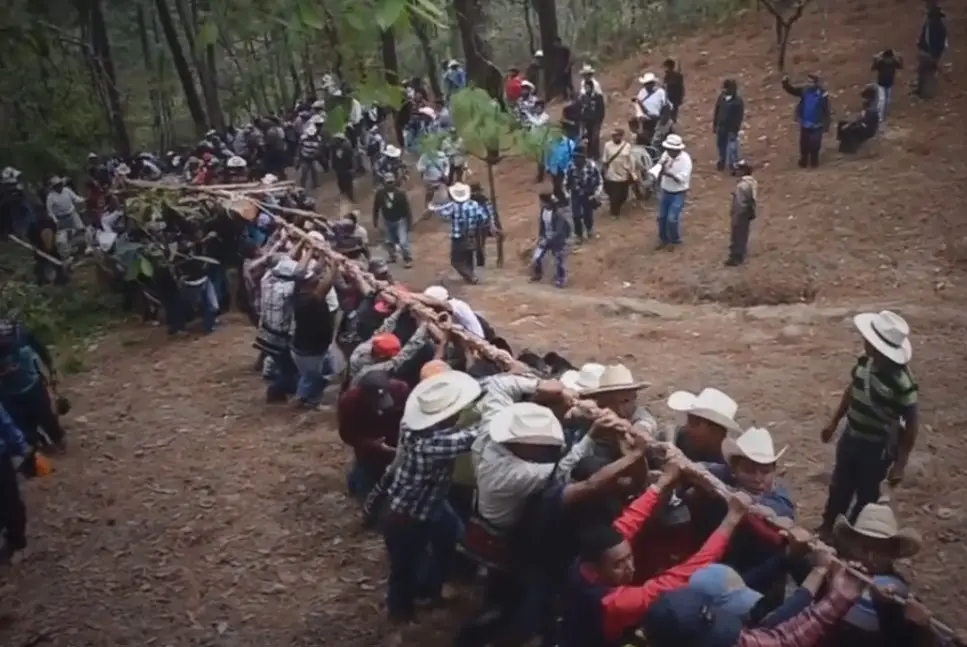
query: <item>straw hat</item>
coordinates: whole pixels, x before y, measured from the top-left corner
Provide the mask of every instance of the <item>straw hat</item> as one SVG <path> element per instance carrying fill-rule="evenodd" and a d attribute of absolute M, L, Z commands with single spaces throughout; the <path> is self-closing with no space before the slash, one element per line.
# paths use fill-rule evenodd
<path fill-rule="evenodd" d="M 685 145 L 681 137 L 676 134 L 669 134 L 664 140 L 661 146 L 667 150 L 676 150 L 680 151 L 685 149 Z"/>
<path fill-rule="evenodd" d="M 841 515 L 836 519 L 833 529 L 834 537 L 845 542 L 851 541 L 861 537 L 882 542 L 883 550 L 895 559 L 909 557 L 919 552 L 922 541 L 919 533 L 911 529 L 900 529 L 896 516 L 885 500 L 881 498 L 880 502 L 866 505 L 860 512 L 855 524 L 851 525 L 845 517 Z"/>
<path fill-rule="evenodd" d="M 714 388 L 705 388 L 698 395 L 685 391 L 678 391 L 671 394 L 667 401 L 667 405 L 670 409 L 707 420 L 728 430 L 739 431 L 741 427 L 733 420 L 739 406 L 731 397 Z"/>
<path fill-rule="evenodd" d="M 889 310 L 885 310 L 878 313 L 862 313 L 855 316 L 853 320 L 856 327 L 865 340 L 884 356 L 897 364 L 904 365 L 908 363 L 912 357 L 912 346 L 909 339 L 910 327 L 903 317 Z"/>
<path fill-rule="evenodd" d="M 481 386 L 472 376 L 459 371 L 447 371 L 428 378 L 418 383 L 411 392 L 406 401 L 402 422 L 410 429 L 416 431 L 427 429 L 455 415 L 476 400 L 481 392 Z"/>
<path fill-rule="evenodd" d="M 455 183 L 448 188 L 448 194 L 453 201 L 459 203 L 465 203 L 471 198 L 471 189 L 467 184 L 461 183 Z"/>
<path fill-rule="evenodd" d="M 550 409 L 533 403 L 522 402 L 513 404 L 501 410 L 490 423 L 489 432 L 491 439 L 498 443 L 516 443 L 558 447 L 566 445 L 561 423 Z"/>
<path fill-rule="evenodd" d="M 651 72 L 648 72 L 639 78 L 639 83 L 643 85 L 645 84 L 654 83 L 658 80 L 655 74 Z"/>
<path fill-rule="evenodd" d="M 581 392 L 598 387 L 600 379 L 605 370 L 606 366 L 595 363 L 588 363 L 581 366 L 580 370 L 569 370 L 564 372 L 561 376 L 560 381 L 566 388 Z"/>
<path fill-rule="evenodd" d="M 726 438 L 722 444 L 722 453 L 727 463 L 739 455 L 761 465 L 770 465 L 776 463 L 789 447 L 785 447 L 777 453 L 770 433 L 767 429 L 758 427 L 751 427 L 737 438 Z"/>
<path fill-rule="evenodd" d="M 636 391 L 650 386 L 649 382 L 636 381 L 629 369 L 624 366 L 619 364 L 606 367 L 600 376 L 595 386 L 591 389 L 582 392 L 582 395 L 586 395 L 591 396 L 600 394 L 633 390 Z"/>

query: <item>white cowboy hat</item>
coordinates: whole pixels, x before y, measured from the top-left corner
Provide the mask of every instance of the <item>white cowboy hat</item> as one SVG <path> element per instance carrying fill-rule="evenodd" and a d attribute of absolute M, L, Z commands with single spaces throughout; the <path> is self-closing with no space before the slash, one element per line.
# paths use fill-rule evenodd
<path fill-rule="evenodd" d="M 425 289 L 423 293 L 426 296 L 436 300 L 445 302 L 449 300 L 449 293 L 447 289 L 442 286 L 434 285 Z"/>
<path fill-rule="evenodd" d="M 424 106 L 418 109 L 418 113 L 431 118 L 436 118 L 436 112 L 431 108 L 427 106 Z"/>
<path fill-rule="evenodd" d="M 232 168 L 244 168 L 248 165 L 245 159 L 239 156 L 233 156 L 228 159 L 227 163 L 227 167 Z"/>
<path fill-rule="evenodd" d="M 565 438 L 561 424 L 551 410 L 543 406 L 532 403 L 521 402 L 506 407 L 496 414 L 489 427 L 490 438 L 496 443 L 516 443 L 560 447 L 565 445 Z"/>
<path fill-rule="evenodd" d="M 882 542 L 887 553 L 895 559 L 913 556 L 920 550 L 922 541 L 919 533 L 912 529 L 901 529 L 893 511 L 883 499 L 877 503 L 868 504 L 860 511 L 855 524 L 851 525 L 845 517 L 841 515 L 835 521 L 833 531 L 836 538 L 846 541 L 862 537 Z"/>
<path fill-rule="evenodd" d="M 459 203 L 465 203 L 471 198 L 471 188 L 466 184 L 457 182 L 452 185 L 448 189 L 448 194 L 453 201 Z"/>
<path fill-rule="evenodd" d="M 667 406 L 675 411 L 702 418 L 730 430 L 739 431 L 741 427 L 733 420 L 739 406 L 731 397 L 714 388 L 705 388 L 698 395 L 685 391 L 678 391 L 671 394 L 667 401 Z"/>
<path fill-rule="evenodd" d="M 447 67 L 450 68 L 457 67 L 460 65 L 459 61 L 455 60 L 456 59 L 452 59 L 448 62 Z"/>
<path fill-rule="evenodd" d="M 122 163 L 115 170 L 115 175 L 125 176 L 130 175 L 131 171 L 130 167 L 126 164 Z"/>
<path fill-rule="evenodd" d="M 590 389 L 582 391 L 582 395 L 594 395 L 614 392 L 638 390 L 648 387 L 651 383 L 634 380 L 631 371 L 623 365 L 618 364 L 609 366 L 602 372 L 596 384 Z"/>
<path fill-rule="evenodd" d="M 391 158 L 397 158 L 401 157 L 402 150 L 397 147 L 393 145 L 387 145 L 384 151 L 384 156 Z"/>
<path fill-rule="evenodd" d="M 304 135 L 309 136 L 315 136 L 318 131 L 314 124 L 311 123 L 305 128 Z"/>
<path fill-rule="evenodd" d="M 785 447 L 777 453 L 770 433 L 767 429 L 758 427 L 751 427 L 735 439 L 728 437 L 722 442 L 722 454 L 728 464 L 734 457 L 741 456 L 761 465 L 770 465 L 776 463 L 789 447 Z"/>
<path fill-rule="evenodd" d="M 521 87 L 528 87 L 534 90 L 536 86 L 531 82 L 528 80 L 523 80 L 521 83 Z"/>
<path fill-rule="evenodd" d="M 579 74 L 581 75 L 592 74 L 596 73 L 594 67 L 589 64 L 584 64 L 581 68 Z"/>
<path fill-rule="evenodd" d="M 308 232 L 307 237 L 313 240 L 321 242 L 326 242 L 325 236 L 322 232 L 315 230 Z"/>
<path fill-rule="evenodd" d="M 645 84 L 657 82 L 657 78 L 655 74 L 651 72 L 648 72 L 639 78 L 639 83 L 643 85 Z"/>
<path fill-rule="evenodd" d="M 325 102 L 322 100 L 316 100 L 316 101 L 312 103 L 311 108 L 314 109 L 324 109 L 325 107 Z"/>
<path fill-rule="evenodd" d="M 545 55 L 544 54 L 543 50 L 539 49 L 534 52 L 533 56 L 539 58 L 543 57 Z"/>
<path fill-rule="evenodd" d="M 853 321 L 863 338 L 879 352 L 888 359 L 897 364 L 903 365 L 908 363 L 912 357 L 912 346 L 909 338 L 910 328 L 907 322 L 899 315 L 891 311 L 885 310 L 878 313 L 862 313 L 854 316 Z"/>
<path fill-rule="evenodd" d="M 405 403 L 402 424 L 415 431 L 427 429 L 455 415 L 476 400 L 481 392 L 481 386 L 474 378 L 463 372 L 451 370 L 433 376 L 418 383 L 410 393 Z"/>
<path fill-rule="evenodd" d="M 274 184 L 278 182 L 278 177 L 273 174 L 267 174 L 261 178 L 260 183 L 263 185 L 270 185 Z"/>
<path fill-rule="evenodd" d="M 681 136 L 674 134 L 669 134 L 662 143 L 662 147 L 668 150 L 683 150 L 686 148 Z"/>
<path fill-rule="evenodd" d="M 598 386 L 600 377 L 604 373 L 606 366 L 595 363 L 588 363 L 581 366 L 580 370 L 569 370 L 562 374 L 560 380 L 566 388 L 581 392 Z"/>

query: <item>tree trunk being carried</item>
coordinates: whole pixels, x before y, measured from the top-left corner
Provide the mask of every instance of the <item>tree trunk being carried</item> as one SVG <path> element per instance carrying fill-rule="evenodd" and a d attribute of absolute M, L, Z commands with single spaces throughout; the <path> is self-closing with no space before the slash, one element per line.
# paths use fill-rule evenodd
<path fill-rule="evenodd" d="M 488 30 L 490 22 L 482 0 L 452 0 L 466 60 L 465 67 L 469 81 L 475 85 L 486 90 L 496 100 L 503 101 L 503 74 L 493 61 L 492 49 L 485 36 Z"/>

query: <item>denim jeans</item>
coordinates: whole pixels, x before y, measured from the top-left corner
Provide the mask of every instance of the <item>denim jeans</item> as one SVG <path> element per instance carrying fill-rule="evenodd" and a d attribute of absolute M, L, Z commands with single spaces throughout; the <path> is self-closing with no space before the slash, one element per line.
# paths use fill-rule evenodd
<path fill-rule="evenodd" d="M 364 503 L 368 497 L 369 494 L 380 480 L 382 475 L 369 465 L 361 463 L 357 460 L 353 460 L 347 475 L 347 489 L 350 495 L 360 503 Z"/>
<path fill-rule="evenodd" d="M 282 399 L 297 392 L 299 381 L 299 373 L 290 352 L 285 352 L 270 358 L 273 360 L 268 379 L 267 396 L 269 400 Z"/>
<path fill-rule="evenodd" d="M 877 107 L 880 123 L 884 122 L 888 115 L 893 96 L 893 86 L 888 87 L 877 85 Z"/>
<path fill-rule="evenodd" d="M 403 619 L 414 616 L 416 599 L 438 599 L 446 581 L 462 529 L 459 520 L 449 504 L 443 503 L 429 520 L 416 520 L 391 513 L 382 530 L 389 560 L 389 573 L 387 585 L 387 606 L 391 617 Z"/>
<path fill-rule="evenodd" d="M 580 240 L 586 234 L 588 238 L 592 237 L 594 226 L 594 209 L 591 198 L 572 194 L 572 198 L 571 202 L 575 236 Z"/>
<path fill-rule="evenodd" d="M 730 170 L 734 170 L 737 163 L 741 160 L 740 153 L 739 142 L 737 134 L 730 133 L 723 131 L 716 132 L 716 141 L 718 152 L 718 162 L 726 168 Z"/>
<path fill-rule="evenodd" d="M 664 243 L 677 244 L 682 243 L 681 234 L 681 217 L 685 204 L 687 191 L 672 193 L 673 192 L 662 191 L 659 207 L 658 224 L 659 240 Z"/>
<path fill-rule="evenodd" d="M 409 231 L 408 226 L 404 219 L 399 221 L 384 221 L 384 229 L 386 237 L 386 245 L 388 254 L 391 259 L 395 259 L 397 254 L 397 246 L 405 262 L 412 262 L 412 251 L 409 236 Z"/>
<path fill-rule="evenodd" d="M 213 288 L 217 302 L 217 311 L 221 313 L 227 312 L 231 307 L 231 294 L 227 272 L 225 266 L 220 264 L 209 266 L 209 279 Z"/>
<path fill-rule="evenodd" d="M 310 405 L 318 405 L 332 373 L 329 363 L 329 354 L 317 355 L 304 355 L 292 350 L 291 356 L 299 376 L 297 385 L 296 394 L 299 399 Z"/>
<path fill-rule="evenodd" d="M 555 284 L 559 287 L 563 287 L 566 282 L 567 275 L 565 263 L 566 257 L 566 248 L 552 249 L 548 247 L 546 242 L 542 241 L 534 251 L 532 259 L 532 271 L 534 280 L 540 281 L 543 276 L 543 262 L 545 257 L 548 253 L 552 254 L 555 265 Z"/>
<path fill-rule="evenodd" d="M 209 333 L 213 331 L 218 310 L 218 302 L 214 287 L 207 278 L 203 283 L 197 286 L 181 286 L 178 292 L 165 302 L 165 313 L 169 335 L 184 330 L 186 324 L 188 307 L 198 308 L 202 315 L 204 332 Z"/>
<path fill-rule="evenodd" d="M 319 177 L 315 160 L 301 160 L 299 185 L 305 190 L 311 193 L 320 185 Z"/>

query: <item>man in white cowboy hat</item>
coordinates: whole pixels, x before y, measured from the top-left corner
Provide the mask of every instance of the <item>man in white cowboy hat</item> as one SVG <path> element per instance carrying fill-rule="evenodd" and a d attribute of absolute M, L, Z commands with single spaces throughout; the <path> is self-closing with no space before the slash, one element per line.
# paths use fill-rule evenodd
<path fill-rule="evenodd" d="M 56 241 L 62 257 L 66 258 L 70 256 L 70 248 L 71 240 L 76 234 L 84 229 L 84 224 L 77 211 L 77 207 L 84 204 L 85 200 L 74 192 L 66 183 L 65 177 L 55 176 L 50 179 L 49 188 L 46 198 L 46 210 L 48 214 L 57 224 L 57 232 Z"/>
<path fill-rule="evenodd" d="M 582 78 L 582 86 L 580 92 L 583 93 L 594 93 L 599 95 L 603 95 L 603 91 L 601 85 L 595 77 L 596 71 L 592 65 L 585 63 L 580 69 L 579 73 Z"/>
<path fill-rule="evenodd" d="M 594 437 L 603 436 L 616 425 L 617 419 L 611 416 L 599 419 L 592 428 L 593 432 L 575 444 L 561 457 L 567 445 L 563 428 L 552 409 L 536 402 L 558 407 L 565 402 L 565 390 L 560 382 L 510 374 L 501 374 L 488 379 L 486 393 L 480 404 L 481 418 L 480 435 L 473 446 L 473 459 L 478 488 L 477 511 L 486 523 L 497 532 L 509 532 L 523 511 L 529 495 L 540 490 L 553 477 L 565 482 L 572 468 L 583 458 L 592 454 L 595 448 Z M 528 397 L 533 402 L 520 402 Z"/>
<path fill-rule="evenodd" d="M 685 144 L 678 134 L 669 134 L 662 144 L 663 152 L 654 168 L 648 171 L 653 175 L 657 174 L 661 195 L 659 204 L 658 223 L 659 249 L 672 249 L 682 243 L 681 220 L 685 205 L 693 169 L 692 159 L 685 149 Z"/>
<path fill-rule="evenodd" d="M 821 433 L 822 442 L 830 442 L 838 430 L 842 431 L 837 447 L 835 463 L 821 530 L 829 533 L 836 518 L 844 513 L 851 520 L 855 520 L 863 506 L 876 501 L 880 495 L 880 485 L 885 477 L 893 486 L 902 480 L 918 431 L 918 385 L 908 366 L 912 353 L 909 324 L 899 315 L 887 309 L 878 313 L 862 313 L 855 316 L 853 322 L 864 341 L 864 354 L 857 360 L 834 416 Z"/>
<path fill-rule="evenodd" d="M 455 550 L 460 523 L 447 500 L 456 458 L 469 450 L 477 435 L 477 427 L 458 428 L 458 421 L 462 413 L 480 397 L 482 387 L 475 379 L 463 372 L 450 370 L 440 373 L 418 383 L 407 397 L 400 428 L 398 465 L 386 490 L 389 512 L 383 533 L 389 559 L 387 606 L 391 620 L 402 623 L 413 620 L 417 596 L 440 597 Z M 431 563 L 426 560 L 428 546 Z"/>
<path fill-rule="evenodd" d="M 667 96 L 665 90 L 660 85 L 657 76 L 650 71 L 638 78 L 641 87 L 634 100 L 635 108 L 635 113 L 641 122 L 640 131 L 646 133 L 646 139 L 650 141 L 655 128 L 664 111 L 669 109 Z"/>
<path fill-rule="evenodd" d="M 710 463 L 723 463 L 724 459 L 721 452 L 723 443 L 730 432 L 738 432 L 741 428 L 734 419 L 738 409 L 737 403 L 725 393 L 715 388 L 706 388 L 697 394 L 682 390 L 674 392 L 667 398 L 667 405 L 671 410 L 685 414 L 685 424 L 673 430 L 666 429 L 662 431 L 660 439 L 669 442 L 673 442 L 689 460 Z"/>
<path fill-rule="evenodd" d="M 647 434 L 654 434 L 657 429 L 657 421 L 647 408 L 638 404 L 638 393 L 651 385 L 647 382 L 635 379 L 630 370 L 622 364 L 605 366 L 593 385 L 580 391 L 581 397 L 593 400 L 599 407 L 610 409 L 620 418 L 628 421 Z M 606 453 L 613 457 L 617 455 L 617 445 L 609 447 L 599 446 L 598 451 Z"/>
<path fill-rule="evenodd" d="M 469 185 L 459 182 L 450 186 L 447 190 L 449 201 L 440 205 L 429 205 L 430 213 L 434 213 L 450 222 L 451 244 L 450 257 L 451 265 L 468 283 L 475 284 L 478 280 L 475 272 L 474 253 L 476 249 L 476 234 L 480 229 L 489 225 L 491 219 L 490 214 L 479 202 L 470 199 L 472 193 Z"/>
<path fill-rule="evenodd" d="M 445 101 L 448 103 L 454 94 L 465 88 L 467 84 L 467 78 L 466 73 L 459 61 L 451 59 L 447 64 L 446 70 L 443 75 L 443 89 Z"/>
<path fill-rule="evenodd" d="M 486 336 L 484 330 L 477 315 L 468 303 L 460 299 L 451 296 L 448 290 L 440 285 L 433 285 L 426 288 L 423 293 L 427 297 L 438 302 L 451 312 L 455 322 L 471 333 L 482 339 Z"/>

